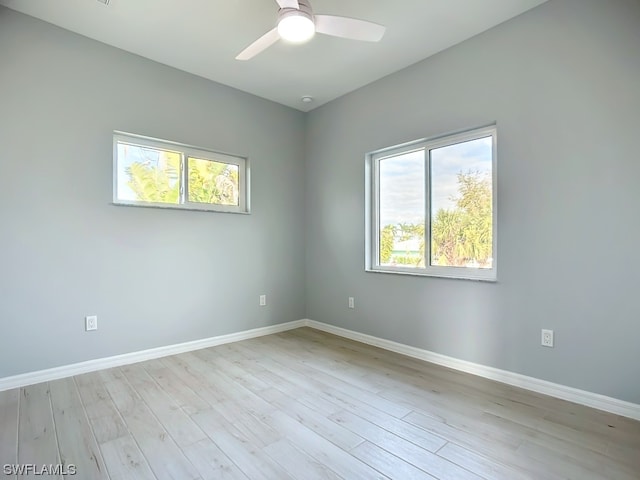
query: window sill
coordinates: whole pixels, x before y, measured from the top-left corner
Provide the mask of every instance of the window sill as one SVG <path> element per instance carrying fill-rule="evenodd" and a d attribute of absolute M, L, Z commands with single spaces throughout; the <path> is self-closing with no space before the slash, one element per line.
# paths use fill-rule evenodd
<path fill-rule="evenodd" d="M 424 277 L 473 281 L 492 283 L 496 283 L 498 282 L 495 271 L 488 271 L 479 275 L 474 275 L 462 268 L 456 268 L 453 272 L 430 271 L 422 269 L 383 268 L 371 268 L 367 267 L 364 272 L 371 273 L 376 273 L 402 275 Z"/>
<path fill-rule="evenodd" d="M 152 208 L 159 209 L 178 210 L 195 211 L 215 213 L 250 215 L 251 211 L 241 211 L 225 210 L 206 207 L 198 207 L 194 205 L 180 205 L 152 203 L 134 203 L 110 202 L 111 205 L 119 207 L 131 207 Z"/>

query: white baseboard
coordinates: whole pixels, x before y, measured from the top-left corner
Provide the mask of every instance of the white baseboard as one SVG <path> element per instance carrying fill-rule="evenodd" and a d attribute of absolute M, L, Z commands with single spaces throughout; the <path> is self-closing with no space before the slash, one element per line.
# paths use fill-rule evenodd
<path fill-rule="evenodd" d="M 143 361 L 177 354 L 262 336 L 306 326 L 306 320 L 298 320 L 290 322 L 224 335 L 187 342 L 98 359 L 12 376 L 0 378 L 0 391 L 12 389 L 104 369 L 131 364 Z"/>
<path fill-rule="evenodd" d="M 399 343 L 308 319 L 304 319 L 286 323 L 172 345 L 98 359 L 22 374 L 0 378 L 0 391 L 7 390 L 109 368 L 126 365 L 162 357 L 281 332 L 305 326 L 326 332 L 422 360 L 536 392 L 634 419 L 640 421 L 640 405 L 519 374 L 451 357 Z"/>
<path fill-rule="evenodd" d="M 507 384 L 583 405 L 634 419 L 640 421 L 640 405 L 606 396 L 542 380 L 536 378 L 450 357 L 429 351 L 327 324 L 307 319 L 304 322 L 306 326 L 323 331 L 415 358 Z"/>

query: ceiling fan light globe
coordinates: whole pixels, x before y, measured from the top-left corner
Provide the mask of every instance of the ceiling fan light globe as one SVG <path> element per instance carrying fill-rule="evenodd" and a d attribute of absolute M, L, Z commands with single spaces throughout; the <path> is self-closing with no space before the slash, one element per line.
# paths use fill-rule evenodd
<path fill-rule="evenodd" d="M 279 34 L 282 39 L 294 43 L 302 43 L 312 38 L 315 33 L 315 26 L 312 19 L 307 16 L 298 14 L 291 15 L 287 15 L 279 20 L 277 28 Z"/>

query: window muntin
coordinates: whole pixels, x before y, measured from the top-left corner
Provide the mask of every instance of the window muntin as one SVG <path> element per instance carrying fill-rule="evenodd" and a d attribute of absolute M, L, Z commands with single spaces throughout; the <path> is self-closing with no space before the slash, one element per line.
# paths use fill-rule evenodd
<path fill-rule="evenodd" d="M 372 153 L 368 157 L 370 184 L 368 191 L 367 246 L 367 270 L 492 281 L 496 279 L 495 249 L 496 245 L 495 203 L 496 153 L 496 130 L 494 126 L 431 140 L 420 141 Z"/>
<path fill-rule="evenodd" d="M 148 206 L 241 213 L 248 213 L 248 162 L 245 158 L 196 148 L 185 145 L 119 132 L 114 134 L 114 203 L 124 205 Z"/>

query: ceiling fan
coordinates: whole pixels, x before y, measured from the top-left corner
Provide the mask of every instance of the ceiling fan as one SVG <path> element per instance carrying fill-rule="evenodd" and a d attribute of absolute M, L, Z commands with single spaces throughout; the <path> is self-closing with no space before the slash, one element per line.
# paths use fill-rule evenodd
<path fill-rule="evenodd" d="M 309 0 L 276 0 L 279 7 L 277 26 L 262 36 L 246 48 L 237 56 L 235 60 L 249 60 L 281 39 L 294 43 L 301 43 L 310 39 L 316 32 L 332 36 L 364 41 L 376 42 L 380 40 L 385 32 L 385 26 L 362 20 L 330 15 L 314 15 Z"/>

